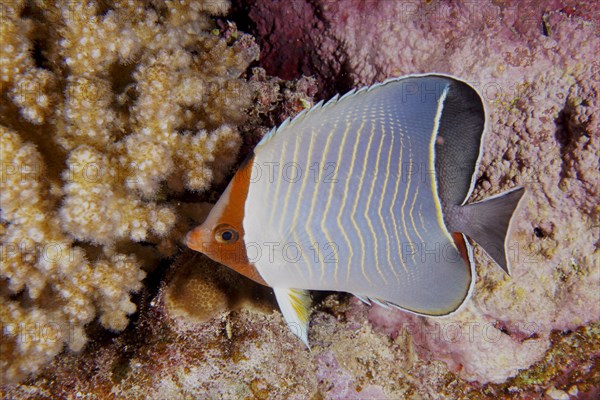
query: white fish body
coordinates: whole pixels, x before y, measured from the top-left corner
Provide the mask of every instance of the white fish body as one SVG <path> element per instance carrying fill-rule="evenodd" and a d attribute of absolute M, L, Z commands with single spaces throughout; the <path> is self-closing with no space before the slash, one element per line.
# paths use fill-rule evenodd
<path fill-rule="evenodd" d="M 475 90 L 463 81 L 445 75 L 416 75 L 389 80 L 319 104 L 270 132 L 256 147 L 253 155 L 238 173 L 205 223 L 188 235 L 188 245 L 275 289 L 277 299 L 291 328 L 308 345 L 307 334 L 309 298 L 305 290 L 332 290 L 353 293 L 361 299 L 423 315 L 440 316 L 452 314 L 468 299 L 473 287 L 475 273 L 471 247 L 464 234 L 479 242 L 505 271 L 510 271 L 504 242 L 513 212 L 524 191 L 520 188 L 487 202 L 465 205 L 473 189 L 485 128 L 485 112 L 482 100 Z M 238 237 L 232 244 L 220 239 L 223 229 Z M 238 255 L 235 259 L 227 254 L 227 248 Z"/>

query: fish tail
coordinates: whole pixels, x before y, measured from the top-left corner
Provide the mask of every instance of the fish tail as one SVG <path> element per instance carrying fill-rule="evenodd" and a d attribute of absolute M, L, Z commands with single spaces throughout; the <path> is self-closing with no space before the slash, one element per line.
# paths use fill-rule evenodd
<path fill-rule="evenodd" d="M 503 193 L 476 203 L 471 204 L 461 207 L 464 214 L 469 219 L 461 231 L 467 235 L 481 246 L 484 250 L 506 273 L 510 275 L 510 264 L 507 255 L 507 238 L 511 220 L 517 206 L 525 191 L 523 187 L 519 187 L 508 192 Z"/>

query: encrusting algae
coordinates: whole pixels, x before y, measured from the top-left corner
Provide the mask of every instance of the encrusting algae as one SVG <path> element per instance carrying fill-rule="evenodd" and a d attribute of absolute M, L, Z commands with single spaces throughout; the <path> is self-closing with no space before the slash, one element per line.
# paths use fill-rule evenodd
<path fill-rule="evenodd" d="M 181 251 L 180 241 L 192 223 L 198 207 L 187 200 L 192 192 L 203 193 L 228 174 L 245 139 L 250 146 L 255 138 L 244 139 L 237 127 L 244 122 L 260 132 L 261 118 L 281 101 L 278 83 L 255 67 L 251 82 L 245 74 L 248 66 L 260 56 L 258 47 L 250 36 L 237 31 L 235 25 L 212 20 L 228 11 L 229 1 L 147 1 L 128 2 L 12 1 L 2 3 L 0 61 L 1 92 L 0 121 L 2 172 L 0 228 L 2 264 L 0 271 L 0 323 L 2 327 L 0 373 L 2 383 L 16 382 L 38 371 L 66 347 L 77 352 L 87 343 L 85 327 L 96 318 L 108 330 L 123 331 L 136 307 L 129 297 L 142 287 L 142 280 L 159 262 Z M 254 111 L 246 111 L 254 103 Z"/>

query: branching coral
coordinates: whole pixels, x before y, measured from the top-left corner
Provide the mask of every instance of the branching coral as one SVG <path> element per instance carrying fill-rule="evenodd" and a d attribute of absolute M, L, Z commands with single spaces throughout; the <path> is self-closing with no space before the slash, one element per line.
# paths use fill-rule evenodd
<path fill-rule="evenodd" d="M 37 124 L 43 123 L 48 115 L 52 112 L 53 100 L 56 96 L 50 93 L 55 85 L 55 76 L 48 71 L 36 67 L 34 59 L 29 55 L 33 48 L 30 38 L 34 35 L 34 25 L 31 20 L 16 18 L 24 9 L 24 1 L 17 1 L 2 2 L 1 6 L 0 36 L 2 40 L 0 55 L 0 79 L 3 95 L 9 97 L 15 104 L 19 106 L 22 114 L 27 120 Z"/>
<path fill-rule="evenodd" d="M 80 350 L 87 339 L 82 327 L 93 319 L 96 312 L 100 312 L 100 320 L 103 325 L 114 330 L 124 330 L 128 322 L 126 315 L 135 311 L 135 305 L 129 300 L 129 292 L 139 290 L 144 275 L 135 256 L 115 253 L 92 264 L 86 258 L 85 252 L 81 247 L 73 245 L 74 239 L 61 231 L 59 217 L 51 202 L 45 198 L 48 189 L 41 178 L 45 172 L 41 155 L 32 144 L 25 144 L 15 132 L 0 127 L 1 141 L 0 154 L 4 168 L 1 181 L 2 227 L 2 268 L 3 288 L 1 297 L 0 318 L 2 324 L 1 351 L 2 378 L 13 381 L 35 370 L 62 350 L 63 344 L 67 343 L 72 350 Z M 26 291 L 15 301 L 11 295 Z"/>
<path fill-rule="evenodd" d="M 232 26 L 219 30 L 210 16 L 223 15 L 230 5 L 227 0 L 184 1 L 40 1 L 2 1 L 0 68 L 1 87 L 0 120 L 2 173 L 1 212 L 2 266 L 0 270 L 1 382 L 14 382 L 37 370 L 67 345 L 71 350 L 81 350 L 87 339 L 83 328 L 97 316 L 102 326 L 117 331 L 123 330 L 136 307 L 129 295 L 141 288 L 141 281 L 159 258 L 172 255 L 188 225 L 179 196 L 186 191 L 202 192 L 227 175 L 242 142 L 237 126 L 244 121 L 256 89 L 240 77 L 258 54 L 258 48 L 250 37 L 237 32 Z"/>

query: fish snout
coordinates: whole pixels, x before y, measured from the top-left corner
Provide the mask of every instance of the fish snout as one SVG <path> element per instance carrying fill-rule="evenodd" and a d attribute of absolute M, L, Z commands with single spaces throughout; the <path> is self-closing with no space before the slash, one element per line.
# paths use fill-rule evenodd
<path fill-rule="evenodd" d="M 185 237 L 185 243 L 190 249 L 201 252 L 205 252 L 208 242 L 206 237 L 205 230 L 200 226 L 187 233 Z"/>

